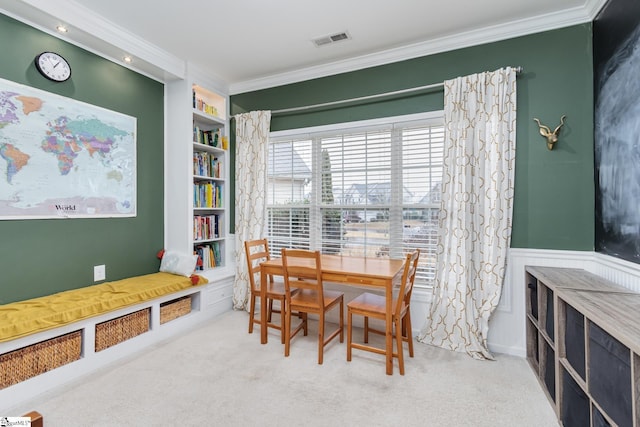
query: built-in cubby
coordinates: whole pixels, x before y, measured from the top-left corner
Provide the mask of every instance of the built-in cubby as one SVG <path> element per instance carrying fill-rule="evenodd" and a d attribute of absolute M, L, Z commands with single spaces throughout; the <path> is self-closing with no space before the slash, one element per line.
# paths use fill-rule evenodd
<path fill-rule="evenodd" d="M 544 349 L 541 359 L 540 370 L 542 377 L 545 390 L 552 401 L 556 402 L 556 387 L 555 382 L 556 378 L 555 355 L 555 351 L 552 346 L 545 342 Z"/>
<path fill-rule="evenodd" d="M 526 267 L 527 298 L 526 307 L 527 358 L 555 410 L 559 420 L 564 427 L 607 426 L 640 427 L 640 315 L 640 294 L 634 292 L 580 269 L 537 267 Z"/>
<path fill-rule="evenodd" d="M 538 318 L 538 287 L 536 277 L 530 274 L 527 274 L 526 281 L 528 290 L 527 307 L 527 313 L 531 316 L 533 320 L 537 322 Z"/>
<path fill-rule="evenodd" d="M 630 349 L 594 323 L 590 321 L 588 330 L 589 338 L 588 344 L 589 364 L 588 388 L 593 398 L 618 426 L 633 426 L 633 421 L 631 356 Z"/>
<path fill-rule="evenodd" d="M 527 308 L 527 356 L 530 363 L 544 387 L 545 392 L 553 403 L 556 399 L 556 372 L 555 363 L 556 346 L 554 340 L 555 335 L 554 328 L 555 323 L 554 318 L 553 291 L 537 280 L 535 276 L 527 274 L 526 281 L 528 289 Z"/>
<path fill-rule="evenodd" d="M 583 387 L 579 385 L 565 367 L 561 365 L 560 369 L 561 373 L 561 392 L 560 419 L 564 427 L 585 427 L 590 425 L 590 401 Z"/>
<path fill-rule="evenodd" d="M 568 363 L 583 382 L 586 380 L 586 358 L 584 316 L 570 305 L 563 304 L 560 308 L 564 317 L 564 323 L 565 324 L 563 345 L 564 353 Z"/>

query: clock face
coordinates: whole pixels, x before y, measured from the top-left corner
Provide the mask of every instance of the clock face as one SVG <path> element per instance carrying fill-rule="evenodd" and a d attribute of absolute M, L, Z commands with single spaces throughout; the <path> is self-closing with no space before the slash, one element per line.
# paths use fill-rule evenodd
<path fill-rule="evenodd" d="M 52 52 L 44 52 L 35 57 L 35 63 L 36 67 L 41 74 L 52 81 L 60 82 L 65 81 L 71 77 L 71 69 L 69 63 L 61 56 Z"/>

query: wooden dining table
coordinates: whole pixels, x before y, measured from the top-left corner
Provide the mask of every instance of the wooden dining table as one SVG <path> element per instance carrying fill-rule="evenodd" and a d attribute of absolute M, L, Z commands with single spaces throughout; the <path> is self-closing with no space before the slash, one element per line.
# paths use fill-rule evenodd
<path fill-rule="evenodd" d="M 386 323 L 385 327 L 386 349 L 386 373 L 391 376 L 393 372 L 393 357 L 392 310 L 393 290 L 394 286 L 399 286 L 402 278 L 404 259 L 367 258 L 361 257 L 341 256 L 321 254 L 321 265 L 323 282 L 345 285 L 370 287 L 384 290 L 386 299 Z M 260 310 L 261 324 L 266 326 L 267 318 L 267 300 L 266 296 L 267 280 L 270 275 L 283 276 L 282 258 L 274 258 L 261 263 Z M 261 343 L 266 345 L 268 338 L 267 327 L 261 327 Z"/>

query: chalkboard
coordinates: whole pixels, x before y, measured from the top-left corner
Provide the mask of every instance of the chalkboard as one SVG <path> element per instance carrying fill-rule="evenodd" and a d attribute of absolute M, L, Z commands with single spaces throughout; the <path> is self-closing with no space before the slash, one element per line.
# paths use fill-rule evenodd
<path fill-rule="evenodd" d="M 640 138 L 640 82 L 637 78 L 640 68 L 640 2 L 633 0 L 609 0 L 594 21 L 594 60 L 595 136 L 596 210 L 595 250 L 640 264 Z"/>

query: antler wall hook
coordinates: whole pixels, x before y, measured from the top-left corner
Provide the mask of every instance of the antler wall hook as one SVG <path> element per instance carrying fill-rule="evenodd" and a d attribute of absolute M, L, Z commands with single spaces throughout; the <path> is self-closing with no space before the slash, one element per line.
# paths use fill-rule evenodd
<path fill-rule="evenodd" d="M 539 131 L 542 136 L 546 138 L 547 142 L 547 147 L 549 150 L 553 150 L 555 144 L 558 140 L 558 135 L 561 129 L 565 122 L 564 121 L 566 117 L 564 114 L 560 119 L 561 123 L 553 131 L 548 127 L 542 124 L 539 119 L 535 118 L 532 120 L 536 121 L 539 127 Z"/>

